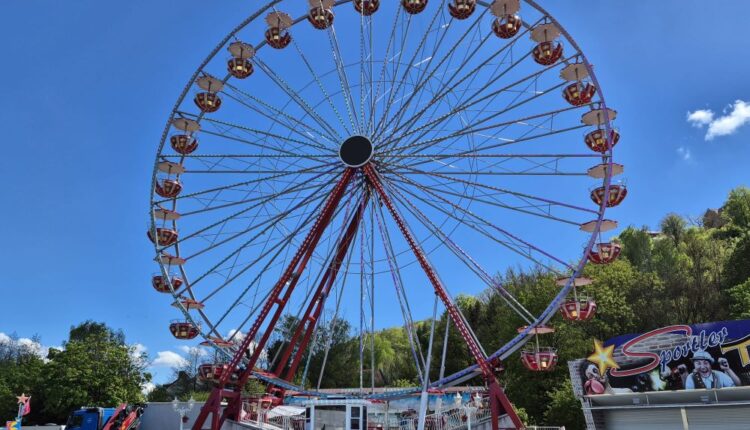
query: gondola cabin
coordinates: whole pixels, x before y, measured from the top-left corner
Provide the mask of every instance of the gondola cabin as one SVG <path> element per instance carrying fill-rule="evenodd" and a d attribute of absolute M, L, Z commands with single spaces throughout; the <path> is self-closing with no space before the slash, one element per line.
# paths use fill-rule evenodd
<path fill-rule="evenodd" d="M 597 305 L 593 299 L 588 297 L 571 297 L 561 304 L 560 311 L 564 319 L 568 321 L 587 321 L 594 317 L 596 313 Z"/>
<path fill-rule="evenodd" d="M 353 2 L 355 11 L 365 16 L 369 16 L 376 12 L 379 8 L 380 0 L 356 0 Z"/>
<path fill-rule="evenodd" d="M 594 246 L 589 253 L 588 258 L 591 263 L 596 264 L 609 264 L 616 260 L 621 253 L 621 245 L 613 242 L 609 242 L 605 243 L 599 243 Z"/>
<path fill-rule="evenodd" d="M 152 277 L 152 285 L 154 289 L 158 292 L 163 293 L 170 293 L 171 291 L 169 284 L 171 279 L 172 288 L 176 291 L 182 286 L 183 282 L 182 278 L 179 275 L 173 274 L 170 275 L 169 279 L 165 279 L 163 275 L 157 274 Z"/>
<path fill-rule="evenodd" d="M 169 327 L 171 333 L 176 339 L 187 340 L 193 339 L 199 335 L 200 328 L 195 326 L 191 323 L 187 321 L 172 321 Z"/>
<path fill-rule="evenodd" d="M 556 366 L 558 359 L 556 349 L 547 347 L 531 349 L 525 349 L 521 351 L 521 356 L 522 364 L 529 370 L 536 372 L 541 372 L 552 371 Z"/>

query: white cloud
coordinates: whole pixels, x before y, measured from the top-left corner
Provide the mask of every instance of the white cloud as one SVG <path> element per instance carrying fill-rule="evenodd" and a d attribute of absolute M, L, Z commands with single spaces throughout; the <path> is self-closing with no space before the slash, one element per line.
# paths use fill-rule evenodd
<path fill-rule="evenodd" d="M 684 147 L 680 146 L 676 151 L 682 160 L 687 161 L 691 159 L 691 152 L 689 148 Z"/>
<path fill-rule="evenodd" d="M 687 117 L 687 121 L 693 126 L 701 128 L 707 125 L 707 131 L 705 136 L 705 140 L 712 140 L 716 137 L 734 134 L 739 128 L 746 124 L 750 123 L 750 103 L 740 100 L 736 100 L 733 104 L 728 106 L 719 117 L 715 116 L 714 112 L 709 109 L 688 112 Z"/>
<path fill-rule="evenodd" d="M 147 348 L 144 344 L 137 343 L 129 346 L 132 348 L 131 353 L 131 354 L 133 358 L 140 358 L 142 354 L 147 352 Z"/>
<path fill-rule="evenodd" d="M 185 354 L 190 355 L 194 355 L 198 357 L 203 357 L 208 355 L 208 351 L 206 349 L 199 347 L 182 345 L 178 348 Z"/>
<path fill-rule="evenodd" d="M 148 365 L 148 356 L 143 354 L 147 353 L 147 348 L 144 344 L 136 343 L 131 345 L 130 346 L 130 355 L 132 360 L 139 365 Z"/>
<path fill-rule="evenodd" d="M 159 351 L 155 360 L 150 364 L 154 367 L 178 367 L 185 366 L 187 362 L 184 357 L 172 351 Z"/>
<path fill-rule="evenodd" d="M 714 113 L 709 108 L 704 110 L 698 110 L 691 112 L 687 112 L 687 121 L 696 127 L 700 128 L 711 123 L 714 117 Z"/>
<path fill-rule="evenodd" d="M 17 344 L 25 348 L 29 351 L 42 358 L 46 358 L 48 354 L 48 349 L 39 343 L 27 338 L 21 338 L 17 340 Z"/>
<path fill-rule="evenodd" d="M 44 346 L 40 343 L 28 338 L 19 338 L 15 340 L 7 334 L 0 332 L 0 344 L 6 344 L 10 346 L 20 348 L 18 349 L 32 353 L 43 359 L 46 359 L 48 352 L 48 348 Z"/>
<path fill-rule="evenodd" d="M 706 140 L 711 140 L 715 137 L 720 136 L 730 135 L 734 133 L 742 126 L 750 122 L 750 104 L 741 100 L 737 100 L 731 107 L 731 112 L 716 119 L 709 124 L 706 136 Z"/>
<path fill-rule="evenodd" d="M 232 341 L 236 344 L 242 343 L 243 342 L 245 337 L 245 333 L 241 332 L 237 329 L 231 329 L 229 331 L 226 339 L 232 339 Z"/>
<path fill-rule="evenodd" d="M 142 389 L 142 393 L 145 395 L 147 395 L 156 388 L 155 384 L 151 382 L 146 382 L 148 383 L 143 384 Z"/>

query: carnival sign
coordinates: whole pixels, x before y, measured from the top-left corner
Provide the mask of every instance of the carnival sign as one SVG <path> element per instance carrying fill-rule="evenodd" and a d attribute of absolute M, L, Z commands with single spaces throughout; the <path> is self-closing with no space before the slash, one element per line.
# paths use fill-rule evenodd
<path fill-rule="evenodd" d="M 739 320 L 690 325 L 672 325 L 641 334 L 630 334 L 616 337 L 603 342 L 595 341 L 593 353 L 582 364 L 579 370 L 584 381 L 585 394 L 614 394 L 624 392 L 637 392 L 728 387 L 750 385 L 750 320 Z"/>

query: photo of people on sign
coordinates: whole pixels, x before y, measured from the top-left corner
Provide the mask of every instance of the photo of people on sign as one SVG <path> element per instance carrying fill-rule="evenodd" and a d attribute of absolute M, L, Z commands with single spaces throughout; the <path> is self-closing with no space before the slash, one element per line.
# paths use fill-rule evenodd
<path fill-rule="evenodd" d="M 590 395 L 675 390 L 718 389 L 750 385 L 750 320 L 740 320 L 691 325 L 673 325 L 641 334 L 622 335 L 604 342 L 595 341 L 594 353 L 581 363 L 580 368 L 584 394 Z"/>

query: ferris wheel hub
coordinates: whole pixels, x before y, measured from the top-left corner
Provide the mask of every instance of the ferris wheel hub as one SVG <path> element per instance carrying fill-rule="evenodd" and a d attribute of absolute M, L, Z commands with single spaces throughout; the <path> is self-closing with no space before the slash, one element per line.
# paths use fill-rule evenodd
<path fill-rule="evenodd" d="M 345 140 L 340 147 L 339 152 L 339 156 L 341 160 L 346 166 L 354 168 L 363 166 L 372 159 L 373 151 L 373 145 L 369 138 L 359 135 L 354 135 Z"/>

